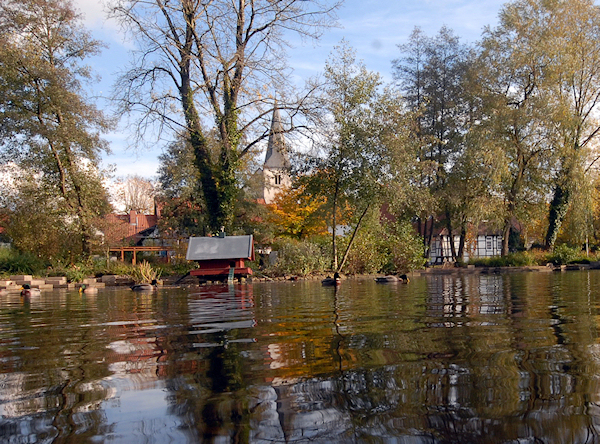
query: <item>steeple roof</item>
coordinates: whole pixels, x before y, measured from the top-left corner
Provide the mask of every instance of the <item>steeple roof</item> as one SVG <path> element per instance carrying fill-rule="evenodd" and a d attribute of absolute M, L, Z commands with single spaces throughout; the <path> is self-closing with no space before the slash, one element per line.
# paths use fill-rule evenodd
<path fill-rule="evenodd" d="M 285 152 L 285 141 L 282 123 L 280 113 L 276 103 L 275 105 L 272 120 L 265 160 L 264 164 L 264 168 L 273 168 L 290 169 L 290 163 Z"/>

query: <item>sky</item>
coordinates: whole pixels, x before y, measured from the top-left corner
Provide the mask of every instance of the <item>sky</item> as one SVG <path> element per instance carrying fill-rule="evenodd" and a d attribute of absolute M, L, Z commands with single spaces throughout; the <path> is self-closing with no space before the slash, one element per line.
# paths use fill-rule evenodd
<path fill-rule="evenodd" d="M 474 43 L 479 40 L 485 26 L 495 26 L 504 0 L 346 0 L 338 14 L 339 27 L 328 30 L 318 43 L 308 42 L 304 44 L 300 42 L 288 51 L 289 63 L 294 70 L 295 80 L 299 83 L 322 72 L 326 61 L 335 46 L 345 39 L 356 50 L 357 58 L 363 60 L 368 69 L 379 72 L 386 81 L 391 81 L 391 61 L 399 56 L 397 45 L 405 43 L 415 27 L 420 27 L 428 36 L 434 36 L 442 26 L 448 26 L 465 43 Z M 115 23 L 106 20 L 101 0 L 74 0 L 75 5 L 84 16 L 84 24 L 94 37 L 109 46 L 100 55 L 89 59 L 89 64 L 102 80 L 90 86 L 99 107 L 110 113 L 110 102 L 106 99 L 110 94 L 112 85 L 118 72 L 128 62 L 128 52 L 131 46 L 123 37 Z M 106 137 L 110 143 L 112 154 L 104 157 L 103 166 L 115 165 L 115 177 L 125 177 L 129 175 L 138 175 L 148 178 L 155 178 L 158 165 L 158 158 L 164 146 L 157 146 L 150 149 L 131 149 L 128 142 L 133 137 L 121 122 L 117 129 Z"/>

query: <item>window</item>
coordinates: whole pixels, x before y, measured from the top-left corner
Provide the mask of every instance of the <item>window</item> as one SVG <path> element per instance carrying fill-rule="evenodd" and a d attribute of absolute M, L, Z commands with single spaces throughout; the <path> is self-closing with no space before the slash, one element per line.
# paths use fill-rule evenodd
<path fill-rule="evenodd" d="M 276 174 L 274 178 L 275 180 L 275 185 L 281 185 L 282 181 L 282 176 L 278 174 L 277 175 Z"/>

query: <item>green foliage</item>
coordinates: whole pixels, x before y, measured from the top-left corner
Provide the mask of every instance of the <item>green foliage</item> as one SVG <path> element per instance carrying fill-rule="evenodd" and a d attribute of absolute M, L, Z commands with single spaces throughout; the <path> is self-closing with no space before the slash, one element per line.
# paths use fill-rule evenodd
<path fill-rule="evenodd" d="M 582 248 L 570 247 L 566 244 L 563 244 L 556 246 L 553 252 L 548 258 L 549 261 L 557 265 L 563 265 L 571 263 L 580 262 L 587 260 L 587 259 L 581 249 Z"/>
<path fill-rule="evenodd" d="M 393 271 L 401 273 L 421 268 L 423 267 L 426 261 L 423 255 L 423 241 L 415 231 L 412 225 L 409 221 L 402 221 L 391 225 L 392 231 L 390 238 L 390 255 Z"/>
<path fill-rule="evenodd" d="M 45 273 L 46 276 L 65 276 L 69 282 L 82 282 L 86 277 L 94 276 L 95 264 L 90 258 L 76 263 L 71 263 L 60 261 L 55 262 L 52 266 L 47 269 Z"/>
<path fill-rule="evenodd" d="M 518 252 L 516 253 L 509 253 L 508 255 L 495 257 L 470 259 L 468 264 L 484 267 L 490 267 L 531 266 L 540 265 L 541 262 L 545 264 L 544 257 L 537 256 L 530 252 Z"/>
<path fill-rule="evenodd" d="M 269 267 L 264 271 L 268 274 L 281 275 L 296 275 L 305 276 L 312 273 L 319 273 L 323 272 L 328 268 L 329 262 L 326 247 L 310 241 L 299 241 L 291 239 L 279 239 L 273 246 L 273 250 L 278 252 L 278 257 L 274 266 Z"/>
<path fill-rule="evenodd" d="M 111 260 L 107 261 L 98 262 L 94 271 L 95 276 L 109 275 L 113 275 L 130 276 L 133 265 L 131 263 Z"/>
<path fill-rule="evenodd" d="M 94 231 L 91 219 L 108 211 L 108 202 L 98 167 L 102 154 L 109 150 L 106 142 L 100 138 L 100 133 L 108 129 L 108 122 L 100 111 L 88 102 L 81 88 L 81 80 L 92 78 L 88 68 L 82 65 L 82 60 L 97 53 L 102 44 L 94 40 L 81 26 L 79 17 L 68 0 L 49 0 L 41 2 L 34 0 L 13 1 L 7 0 L 0 4 L 0 75 L 0 119 L 2 123 L 0 134 L 0 159 L 16 165 L 22 180 L 16 180 L 11 185 L 22 191 L 8 206 L 13 210 L 8 215 L 12 228 L 10 236 L 19 248 L 37 252 L 41 245 L 52 246 L 56 238 L 80 244 L 74 248 L 86 254 L 91 253 Z M 52 232 L 62 224 L 68 227 L 68 233 L 62 232 L 57 236 Z M 46 224 L 43 219 L 47 213 L 52 214 Z M 43 252 L 48 257 L 57 255 Z M 33 188 L 34 194 L 27 195 Z"/>
<path fill-rule="evenodd" d="M 21 252 L 15 249 L 9 248 L 0 248 L 0 275 L 8 276 L 9 275 L 22 274 L 39 275 L 45 270 L 48 264 L 42 259 L 28 252 Z"/>
<path fill-rule="evenodd" d="M 76 262 L 84 253 L 82 238 L 86 238 L 89 249 L 96 245 L 96 239 L 92 233 L 92 224 L 84 229 L 79 218 L 75 217 L 61 200 L 56 198 L 52 190 L 36 181 L 29 178 L 24 178 L 20 180 L 14 180 L 18 188 L 7 212 L 6 233 L 16 248 L 21 251 L 29 251 L 52 262 Z"/>
<path fill-rule="evenodd" d="M 385 240 L 380 230 L 366 229 L 361 229 L 355 238 L 344 267 L 342 271 L 347 274 L 368 274 L 375 273 L 383 269 L 390 261 L 390 253 L 386 246 Z M 346 237 L 340 241 L 341 250 L 345 250 L 349 239 Z"/>
<path fill-rule="evenodd" d="M 143 261 L 133 267 L 130 274 L 135 281 L 139 283 L 149 283 L 160 278 L 162 271 L 158 268 L 153 267 L 148 261 Z"/>
<path fill-rule="evenodd" d="M 408 221 L 393 222 L 389 221 L 382 223 L 378 211 L 374 211 L 357 235 L 343 270 L 347 274 L 369 274 L 381 272 L 388 273 L 396 272 L 403 273 L 420 268 L 424 265 L 422 241 Z M 347 236 L 340 242 L 344 248 L 349 240 Z"/>
<path fill-rule="evenodd" d="M 342 271 L 348 274 L 366 274 L 375 273 L 381 270 L 391 262 L 388 240 L 388 234 L 379 221 L 379 212 L 375 210 L 366 215 L 361 226 L 357 232 Z M 345 251 L 351 239 L 349 234 L 339 238 L 340 250 Z"/>

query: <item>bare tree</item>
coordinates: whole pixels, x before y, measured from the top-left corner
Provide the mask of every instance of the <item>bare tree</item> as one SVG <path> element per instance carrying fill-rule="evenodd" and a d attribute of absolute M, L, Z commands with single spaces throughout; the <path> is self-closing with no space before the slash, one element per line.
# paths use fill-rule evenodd
<path fill-rule="evenodd" d="M 268 136 L 268 126 L 263 124 L 269 117 L 277 96 L 278 108 L 290 112 L 290 127 L 296 127 L 297 113 L 306 103 L 306 95 L 293 98 L 285 91 L 290 72 L 286 64 L 285 50 L 287 46 L 285 37 L 291 33 L 307 38 L 319 38 L 323 30 L 334 23 L 334 13 L 342 1 L 336 0 L 115 0 L 111 8 L 112 13 L 133 36 L 138 46 L 131 68 L 121 76 L 116 93 L 121 112 L 134 116 L 138 137 L 143 138 L 151 128 L 158 128 L 159 134 L 166 130 L 185 131 L 194 150 L 195 163 L 200 175 L 200 188 L 206 203 L 209 228 L 213 230 L 230 226 L 238 188 L 236 175 L 238 163 L 257 142 Z M 219 146 L 216 154 L 211 150 L 204 131 L 205 127 L 216 129 Z"/>
<path fill-rule="evenodd" d="M 138 175 L 134 175 L 132 176 L 128 176 L 123 182 L 118 185 L 119 190 L 118 197 L 127 212 L 134 211 L 141 213 L 150 214 L 154 212 L 154 207 L 155 187 L 151 181 Z"/>

